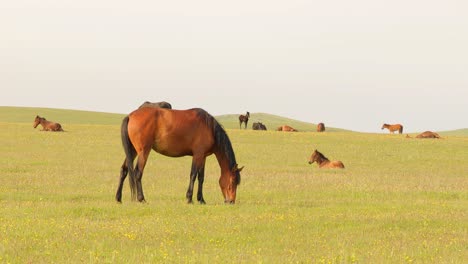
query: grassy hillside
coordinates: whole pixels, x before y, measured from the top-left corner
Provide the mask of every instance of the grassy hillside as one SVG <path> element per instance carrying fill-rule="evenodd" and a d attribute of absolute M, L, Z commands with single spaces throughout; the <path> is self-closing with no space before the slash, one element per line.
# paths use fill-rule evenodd
<path fill-rule="evenodd" d="M 0 122 L 19 123 L 33 123 L 34 119 L 37 115 L 44 117 L 48 120 L 61 123 L 66 130 L 67 124 L 92 124 L 111 125 L 120 124 L 124 116 L 123 114 L 117 114 L 97 112 L 73 110 L 42 108 L 14 107 L 4 107 L 0 106 Z"/>
<path fill-rule="evenodd" d="M 324 133 L 301 132 L 297 133 L 227 129 L 239 164 L 244 167 L 235 206 L 225 206 L 218 184 L 219 167 L 213 155 L 207 159 L 204 192 L 207 205 L 186 205 L 185 198 L 191 164 L 191 157 L 170 158 L 151 153 L 142 179 L 147 204 L 131 203 L 128 183 L 124 189 L 123 204 L 117 204 L 114 200 L 123 153 L 120 141 L 120 115 L 103 115 L 104 120 L 115 118 L 112 124 L 82 124 L 83 120 L 93 120 L 87 112 L 75 112 L 76 123 L 67 123 L 67 133 L 40 132 L 31 128 L 29 113 L 24 114 L 24 123 L 0 121 L 0 165 L 3 174 L 0 178 L 0 263 L 58 263 L 62 262 L 113 263 L 205 263 L 209 262 L 266 263 L 464 263 L 468 257 L 467 211 L 468 207 L 468 141 L 466 137 L 450 137 L 444 140 L 427 140 L 407 139 L 402 135 L 351 133 L 346 132 Z M 346 165 L 345 170 L 323 170 L 306 162 L 315 147 L 331 159 L 339 159 Z M 57 118 L 64 118 L 68 113 L 57 111 Z"/>
<path fill-rule="evenodd" d="M 438 133 L 442 136 L 468 136 L 468 128 L 464 128 L 466 129 L 460 129 L 449 131 L 442 131 Z"/>

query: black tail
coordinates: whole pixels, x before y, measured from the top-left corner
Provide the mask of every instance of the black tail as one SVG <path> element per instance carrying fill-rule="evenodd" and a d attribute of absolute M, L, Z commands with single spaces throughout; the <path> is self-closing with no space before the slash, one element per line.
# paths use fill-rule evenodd
<path fill-rule="evenodd" d="M 121 129 L 121 137 L 124 150 L 126 157 L 126 163 L 128 170 L 131 193 L 132 200 L 135 200 L 137 191 L 135 176 L 133 165 L 133 159 L 134 161 L 136 155 L 136 151 L 134 147 L 129 138 L 128 132 L 128 128 L 129 116 L 127 116 L 123 119 Z"/>
<path fill-rule="evenodd" d="M 403 126 L 400 126 L 399 130 L 399 134 L 402 134 L 403 132 Z"/>

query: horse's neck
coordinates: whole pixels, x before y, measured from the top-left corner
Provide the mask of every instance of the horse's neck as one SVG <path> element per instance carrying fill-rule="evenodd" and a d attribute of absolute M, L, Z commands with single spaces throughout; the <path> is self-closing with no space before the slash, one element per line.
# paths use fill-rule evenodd
<path fill-rule="evenodd" d="M 317 159 L 317 163 L 322 166 L 330 162 L 328 159 L 323 156 L 320 155 Z"/>
<path fill-rule="evenodd" d="M 229 163 L 230 163 L 224 152 L 219 150 L 215 150 L 214 153 L 218 161 L 219 165 L 221 169 L 221 174 L 223 174 L 229 171 L 230 169 Z"/>

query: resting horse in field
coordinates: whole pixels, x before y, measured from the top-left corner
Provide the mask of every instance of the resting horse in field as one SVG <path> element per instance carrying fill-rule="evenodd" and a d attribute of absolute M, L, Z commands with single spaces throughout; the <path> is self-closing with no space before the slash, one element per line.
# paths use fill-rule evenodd
<path fill-rule="evenodd" d="M 253 122 L 252 129 L 255 130 L 264 130 L 266 131 L 267 129 L 265 125 L 260 122 L 255 122 L 254 124 Z"/>
<path fill-rule="evenodd" d="M 317 126 L 317 132 L 324 132 L 325 131 L 325 127 L 324 123 L 319 123 Z"/>
<path fill-rule="evenodd" d="M 436 139 L 442 138 L 437 133 L 430 131 L 426 131 L 416 136 L 416 138 L 438 138 Z"/>
<path fill-rule="evenodd" d="M 138 108 L 149 107 L 163 108 L 172 109 L 172 107 L 170 103 L 164 101 L 160 102 L 153 103 L 148 101 L 145 102 Z"/>
<path fill-rule="evenodd" d="M 239 118 L 239 125 L 241 130 L 241 126 L 243 122 L 245 125 L 245 129 L 246 129 L 250 115 L 250 113 L 248 112 L 246 112 L 246 115 L 240 115 Z"/>
<path fill-rule="evenodd" d="M 175 110 L 145 107 L 134 111 L 124 118 L 121 127 L 121 136 L 126 158 L 121 170 L 119 185 L 116 194 L 116 201 L 121 202 L 123 183 L 128 173 L 130 185 L 133 200 L 137 197 L 140 202 L 145 201 L 141 182 L 145 166 L 151 149 L 165 156 L 174 157 L 193 156 L 189 184 L 186 196 L 188 203 L 192 203 L 193 190 L 195 181 L 198 176 L 198 187 L 197 200 L 202 204 L 206 203 L 203 197 L 203 189 L 205 162 L 207 156 L 215 154 L 221 170 L 219 184 L 226 203 L 234 204 L 236 199 L 236 191 L 241 179 L 240 174 L 242 168 L 238 168 L 234 152 L 228 136 L 225 131 L 215 118 L 202 109 Z M 133 160 L 138 157 L 134 168 Z"/>
<path fill-rule="evenodd" d="M 297 132 L 299 131 L 287 125 L 284 125 L 279 127 L 278 126 L 277 131 L 292 132 Z"/>
<path fill-rule="evenodd" d="M 387 124 L 383 124 L 382 128 L 381 129 L 387 128 L 390 132 L 391 133 L 395 133 L 393 132 L 398 131 L 400 135 L 401 134 L 403 133 L 403 126 L 400 124 L 392 124 L 394 125 Z"/>
<path fill-rule="evenodd" d="M 35 119 L 33 124 L 33 128 L 36 128 L 39 124 L 43 127 L 42 131 L 64 131 L 62 127 L 59 123 L 51 122 L 52 121 L 47 121 L 46 118 L 41 117 L 37 115 Z"/>
<path fill-rule="evenodd" d="M 340 161 L 331 161 L 327 158 L 321 153 L 319 151 L 315 150 L 309 159 L 309 164 L 315 163 L 316 161 L 319 166 L 319 168 L 344 168 L 344 164 Z"/>

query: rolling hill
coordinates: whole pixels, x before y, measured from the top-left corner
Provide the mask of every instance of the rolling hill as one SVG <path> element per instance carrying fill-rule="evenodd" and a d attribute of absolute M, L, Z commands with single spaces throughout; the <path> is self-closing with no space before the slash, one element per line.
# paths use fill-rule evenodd
<path fill-rule="evenodd" d="M 125 114 L 98 112 L 76 110 L 47 108 L 27 107 L 18 107 L 0 106 L 0 122 L 13 123 L 33 123 L 34 117 L 38 115 L 45 117 L 49 120 L 59 122 L 66 128 L 66 124 L 116 125 L 120 125 L 121 121 Z M 254 122 L 261 122 L 266 126 L 268 130 L 274 130 L 281 125 L 289 125 L 301 131 L 306 132 L 316 131 L 316 124 L 309 123 L 275 115 L 264 113 L 251 113 L 247 129 L 251 129 Z M 227 129 L 239 129 L 238 114 L 229 114 L 225 115 L 216 116 L 216 119 Z M 438 132 L 444 136 L 468 136 L 468 128 L 464 128 L 450 131 L 444 131 Z M 327 132 L 351 132 L 353 131 L 338 128 L 328 127 L 325 122 Z"/>

